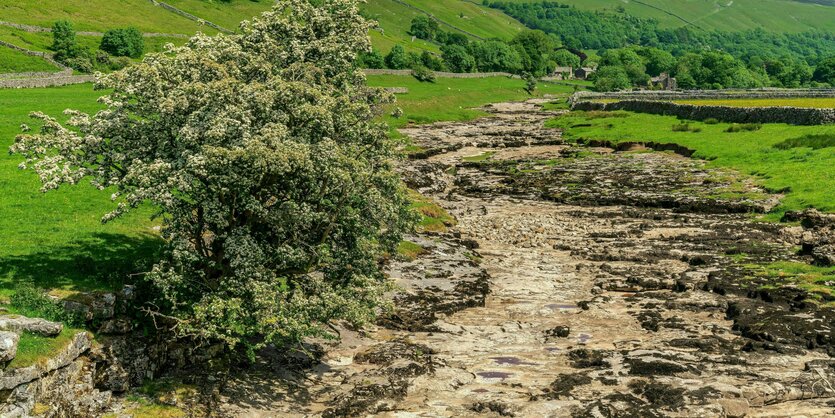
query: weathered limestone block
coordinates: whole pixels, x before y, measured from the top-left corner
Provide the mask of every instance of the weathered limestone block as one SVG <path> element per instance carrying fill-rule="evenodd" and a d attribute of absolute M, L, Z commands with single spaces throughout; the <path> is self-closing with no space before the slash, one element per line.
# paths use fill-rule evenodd
<path fill-rule="evenodd" d="M 13 389 L 23 384 L 31 382 L 55 370 L 65 367 L 74 361 L 91 347 L 91 336 L 84 331 L 75 335 L 67 347 L 54 357 L 47 360 L 28 367 L 3 371 L 0 375 L 0 390 L 8 390 Z"/>
<path fill-rule="evenodd" d="M 4 315 L 0 317 L 0 330 L 17 332 L 18 333 L 26 331 L 46 336 L 57 336 L 63 329 L 63 324 L 38 318 L 32 318 L 16 315 Z"/>
<path fill-rule="evenodd" d="M 0 334 L 0 362 L 4 362 L 12 360 L 16 356 L 18 343 L 20 338 L 18 334 L 13 332 L 6 331 L 2 331 Z"/>
<path fill-rule="evenodd" d="M 0 405 L 0 417 L 28 417 L 32 416 L 75 417 L 100 416 L 109 404 L 111 396 L 111 392 L 102 392 L 94 388 L 93 376 L 95 371 L 95 365 L 82 356 L 60 368 L 54 370 L 31 382 L 19 385 L 8 393 L 7 397 Z"/>

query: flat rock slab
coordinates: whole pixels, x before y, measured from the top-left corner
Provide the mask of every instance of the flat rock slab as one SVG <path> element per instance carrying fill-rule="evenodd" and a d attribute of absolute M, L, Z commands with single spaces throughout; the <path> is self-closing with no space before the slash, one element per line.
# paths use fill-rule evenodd
<path fill-rule="evenodd" d="M 0 362 L 6 362 L 11 360 L 15 358 L 17 352 L 17 348 L 20 337 L 17 333 L 6 331 L 0 331 Z"/>
<path fill-rule="evenodd" d="M 53 357 L 46 360 L 27 367 L 16 369 L 0 371 L 0 390 L 11 390 L 23 384 L 31 382 L 53 371 L 65 367 L 73 362 L 91 347 L 92 339 L 88 333 L 81 332 L 76 334 L 67 346 Z"/>
<path fill-rule="evenodd" d="M 19 333 L 25 331 L 51 337 L 60 334 L 63 329 L 63 324 L 39 318 L 32 318 L 16 315 L 4 315 L 0 317 L 0 330 L 5 331 L 10 331 Z"/>

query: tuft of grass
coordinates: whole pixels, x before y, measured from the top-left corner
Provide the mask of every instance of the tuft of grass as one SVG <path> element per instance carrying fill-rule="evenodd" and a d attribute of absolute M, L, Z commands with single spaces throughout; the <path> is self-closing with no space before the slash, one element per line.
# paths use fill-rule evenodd
<path fill-rule="evenodd" d="M 482 162 L 489 160 L 494 154 L 495 156 L 495 152 L 489 151 L 491 152 L 487 152 L 481 153 L 477 155 L 465 157 L 462 160 L 466 162 L 471 162 L 475 163 Z"/>
<path fill-rule="evenodd" d="M 828 133 L 826 134 L 810 134 L 800 137 L 787 139 L 774 145 L 774 148 L 782 150 L 788 150 L 792 148 L 800 148 L 807 147 L 816 150 L 832 147 L 835 147 L 835 133 Z"/>
<path fill-rule="evenodd" d="M 748 123 L 744 124 L 732 124 L 724 131 L 730 133 L 745 132 L 743 131 L 751 132 L 760 130 L 762 128 L 762 124 L 754 123 Z"/>
<path fill-rule="evenodd" d="M 417 226 L 419 230 L 427 232 L 445 232 L 447 228 L 455 225 L 456 221 L 447 211 L 428 198 L 415 191 L 409 190 L 409 197 L 412 202 L 410 208 L 420 214 L 421 219 Z"/>
<path fill-rule="evenodd" d="M 80 329 L 65 327 L 59 335 L 55 337 L 47 337 L 27 332 L 21 334 L 16 357 L 6 365 L 5 370 L 9 370 L 23 368 L 44 362 L 53 357 L 67 347 L 77 333 L 82 332 Z"/>
<path fill-rule="evenodd" d="M 692 132 L 697 133 L 702 131 L 702 129 L 698 127 L 692 125 L 688 123 L 682 122 L 672 126 L 672 132 Z M 605 129 L 611 129 L 615 126 L 612 124 L 607 124 Z"/>
<path fill-rule="evenodd" d="M 783 261 L 760 265 L 746 265 L 745 267 L 755 271 L 757 276 L 768 279 L 773 283 L 769 286 L 778 287 L 788 285 L 794 285 L 807 291 L 818 298 L 825 297 L 830 300 L 835 294 L 835 268 L 831 267 L 821 267 L 798 262 L 791 262 Z"/>
<path fill-rule="evenodd" d="M 424 248 L 417 244 L 409 241 L 404 241 L 399 242 L 397 249 L 397 254 L 401 257 L 407 260 L 411 261 L 416 259 L 427 251 Z"/>

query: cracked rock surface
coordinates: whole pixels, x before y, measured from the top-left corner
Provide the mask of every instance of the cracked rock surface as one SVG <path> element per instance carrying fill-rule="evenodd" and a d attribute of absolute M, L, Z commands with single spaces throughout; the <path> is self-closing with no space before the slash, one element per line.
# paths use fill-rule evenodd
<path fill-rule="evenodd" d="M 562 143 L 560 132 L 541 127 L 554 113 L 544 112 L 534 102 L 491 105 L 492 117 L 474 121 L 417 126 L 402 130 L 425 150 L 401 169 L 406 182 L 447 209 L 459 222 L 452 232 L 409 238 L 427 251 L 415 260 L 394 262 L 388 267 L 400 290 L 394 296 L 395 310 L 367 332 L 344 330 L 340 344 L 320 343 L 321 362 L 286 357 L 267 359 L 231 380 L 221 393 L 223 410 L 230 416 L 553 417 L 832 416 L 835 412 L 835 347 L 832 304 L 800 287 L 768 288 L 749 272 L 753 265 L 777 262 L 814 262 L 827 247 L 830 230 L 756 222 L 749 213 L 768 211 L 778 200 L 738 174 L 709 168 L 703 162 L 671 154 L 635 149 L 624 152 Z M 796 250 L 809 241 L 807 252 Z"/>

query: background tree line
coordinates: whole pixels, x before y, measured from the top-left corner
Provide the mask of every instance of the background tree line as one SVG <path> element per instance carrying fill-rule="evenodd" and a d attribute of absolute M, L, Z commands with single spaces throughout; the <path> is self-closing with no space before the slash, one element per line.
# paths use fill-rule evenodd
<path fill-rule="evenodd" d="M 623 88 L 647 85 L 649 77 L 667 72 L 676 77 L 681 88 L 776 87 L 818 87 L 835 85 L 835 34 L 821 31 L 812 31 L 800 33 L 772 33 L 761 29 L 735 32 L 698 30 L 689 28 L 660 29 L 656 20 L 639 18 L 623 13 L 585 11 L 555 2 L 520 3 L 485 1 L 485 5 L 501 10 L 520 21 L 530 28 L 544 31 L 571 50 L 596 50 L 600 56 L 600 70 L 596 75 L 598 88 Z"/>
<path fill-rule="evenodd" d="M 361 55 L 359 65 L 365 68 L 420 69 L 465 73 L 470 72 L 505 72 L 517 74 L 526 73 L 541 76 L 550 74 L 559 61 L 566 59 L 566 54 L 579 65 L 579 58 L 568 52 L 560 49 L 561 44 L 557 38 L 542 31 L 530 30 L 522 31 L 509 42 L 498 39 L 474 41 L 460 33 L 443 31 L 436 20 L 427 16 L 419 16 L 412 20 L 409 33 L 418 38 L 440 44 L 441 54 L 435 54 L 425 51 L 420 54 L 413 52 L 407 52 L 403 46 L 397 44 L 385 55 L 378 51 L 374 51 Z"/>

